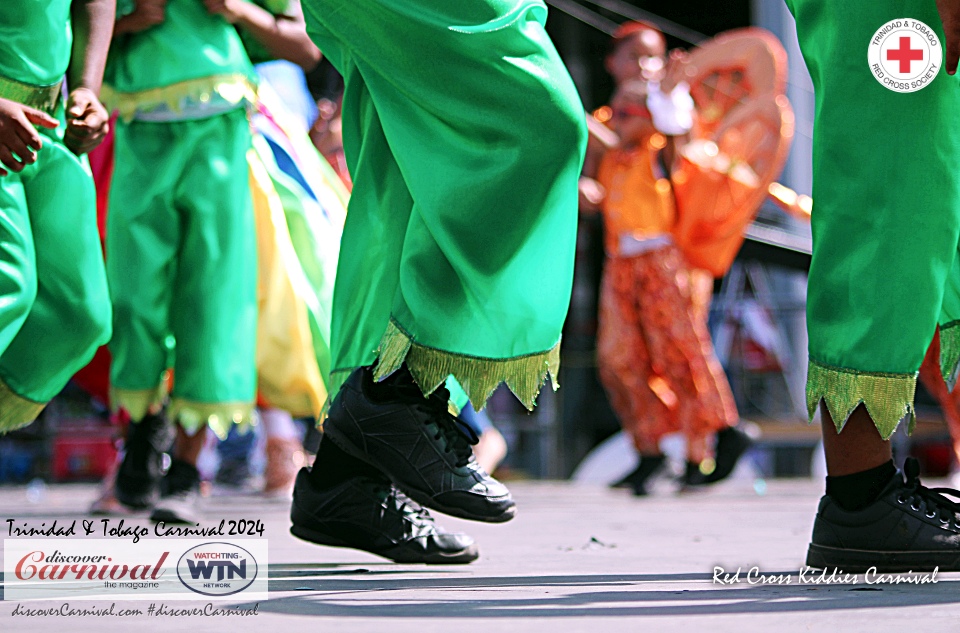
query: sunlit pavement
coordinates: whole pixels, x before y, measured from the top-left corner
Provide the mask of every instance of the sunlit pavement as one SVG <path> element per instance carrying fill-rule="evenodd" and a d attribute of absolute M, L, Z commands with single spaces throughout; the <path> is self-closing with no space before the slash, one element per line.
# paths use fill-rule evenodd
<path fill-rule="evenodd" d="M 624 492 L 560 483 L 518 483 L 511 485 L 519 506 L 518 518 L 504 525 L 477 524 L 437 516 L 447 528 L 470 532 L 481 546 L 481 559 L 472 565 L 431 567 L 394 564 L 361 552 L 319 547 L 297 540 L 288 533 L 288 502 L 247 496 L 210 496 L 202 502 L 202 525 L 217 523 L 222 519 L 264 520 L 269 547 L 269 600 L 259 602 L 258 616 L 229 618 L 140 616 L 119 618 L 12 617 L 15 601 L 0 602 L 0 631 L 151 631 L 155 630 L 309 632 L 504 631 L 777 631 L 902 631 L 918 625 L 925 630 L 953 631 L 960 625 L 960 574 L 938 574 L 936 584 L 867 584 L 861 573 L 858 584 L 817 584 L 818 575 L 800 575 L 821 484 L 806 480 L 753 481 L 739 479 L 706 492 L 677 494 L 671 486 L 660 485 L 654 496 L 637 500 Z M 42 491 L 0 487 L 0 528 L 6 538 L 9 518 L 34 522 L 81 518 L 97 490 L 89 485 L 53 485 Z M 732 575 L 740 568 L 739 582 L 715 583 L 715 566 Z M 141 517 L 124 519 L 128 525 L 151 525 Z M 60 602 L 29 602 L 31 609 L 56 605 Z M 123 602 L 122 606 L 145 606 L 140 602 Z"/>

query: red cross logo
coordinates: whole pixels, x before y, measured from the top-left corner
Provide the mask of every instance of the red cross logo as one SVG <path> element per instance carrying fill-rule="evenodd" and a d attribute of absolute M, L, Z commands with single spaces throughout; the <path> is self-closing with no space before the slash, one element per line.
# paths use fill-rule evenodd
<path fill-rule="evenodd" d="M 910 73 L 912 61 L 920 61 L 924 58 L 923 49 L 912 49 L 910 46 L 910 36 L 900 36 L 899 49 L 891 49 L 887 51 L 887 59 L 891 61 L 899 61 L 899 73 L 906 74 Z"/>

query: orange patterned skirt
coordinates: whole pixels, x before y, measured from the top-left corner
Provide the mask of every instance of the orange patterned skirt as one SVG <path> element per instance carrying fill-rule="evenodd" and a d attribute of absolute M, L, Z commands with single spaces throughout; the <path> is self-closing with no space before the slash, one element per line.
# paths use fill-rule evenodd
<path fill-rule="evenodd" d="M 688 440 L 688 460 L 698 463 L 712 454 L 710 438 L 718 431 L 737 422 L 738 416 L 727 379 L 715 355 L 707 327 L 703 296 L 701 277 L 688 269 L 679 250 L 673 244 L 631 257 L 607 257 L 602 284 L 599 309 L 598 360 L 600 378 L 625 431 L 630 434 L 638 450 L 645 454 L 659 453 L 658 442 L 666 434 L 681 432 Z"/>

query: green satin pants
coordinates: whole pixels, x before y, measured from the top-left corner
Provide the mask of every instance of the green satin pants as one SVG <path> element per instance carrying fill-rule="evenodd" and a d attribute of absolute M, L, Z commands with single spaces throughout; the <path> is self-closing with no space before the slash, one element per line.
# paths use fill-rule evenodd
<path fill-rule="evenodd" d="M 943 43 L 943 31 L 934 0 L 839 2 L 831 0 L 786 0 L 796 18 L 800 44 L 816 90 L 813 166 L 813 258 L 809 278 L 807 311 L 810 359 L 807 398 L 811 416 L 822 399 L 840 430 L 851 412 L 863 402 L 883 437 L 889 437 L 903 418 L 913 421 L 913 401 L 917 372 L 939 323 L 943 343 L 942 366 L 946 378 L 955 377 L 960 351 L 960 263 L 958 259 L 960 220 L 960 77 L 949 77 L 942 68 L 931 84 L 913 93 L 896 93 L 875 80 L 867 60 L 868 48 L 877 30 L 889 21 L 904 18 L 921 21 L 936 31 Z"/>
<path fill-rule="evenodd" d="M 225 434 L 231 424 L 249 421 L 256 388 L 257 263 L 255 233 L 246 155 L 251 147 L 249 122 L 242 107 L 224 114 L 198 120 L 158 123 L 137 121 L 117 124 L 115 162 L 107 231 L 107 270 L 114 313 L 114 335 L 110 345 L 113 361 L 111 372 L 113 406 L 126 409 L 135 421 L 159 405 L 165 395 L 165 371 L 174 370 L 169 414 L 189 430 L 207 423 L 218 433 Z"/>
<path fill-rule="evenodd" d="M 97 348 L 110 338 L 110 313 L 108 293 L 97 226 L 94 184 L 85 160 L 74 155 L 62 144 L 59 131 L 43 131 L 43 147 L 38 152 L 37 161 L 20 172 L 0 177 L 0 433 L 30 424 L 47 402 L 63 388 L 74 373 L 89 362 Z"/>
<path fill-rule="evenodd" d="M 576 90 L 544 28 L 546 9 L 540 0 L 304 0 L 309 35 L 344 76 L 344 147 L 354 184 L 342 241 L 333 301 L 332 342 L 334 388 L 353 368 L 378 361 L 378 379 L 405 363 L 427 394 L 453 374 L 478 409 L 498 384 L 504 381 L 529 408 L 549 372 L 555 376 L 559 361 L 559 339 L 570 298 L 577 219 L 577 182 L 586 140 L 584 115 Z"/>

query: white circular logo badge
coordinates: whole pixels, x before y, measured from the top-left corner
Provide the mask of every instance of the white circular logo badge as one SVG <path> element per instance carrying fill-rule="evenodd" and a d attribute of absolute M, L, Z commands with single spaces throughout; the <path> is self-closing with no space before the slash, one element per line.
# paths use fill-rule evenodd
<path fill-rule="evenodd" d="M 868 49 L 868 62 L 873 76 L 884 86 L 892 91 L 904 93 L 915 92 L 927 86 L 935 79 L 942 65 L 943 51 L 940 41 L 935 31 L 924 23 L 916 20 L 904 18 L 890 21 L 878 29 L 871 40 Z"/>
<path fill-rule="evenodd" d="M 192 591 L 203 595 L 218 597 L 236 594 L 250 586 L 256 578 L 259 570 L 257 562 L 251 553 L 238 545 L 221 542 L 209 542 L 191 548 L 184 553 L 178 561 L 176 571 L 181 583 Z"/>

